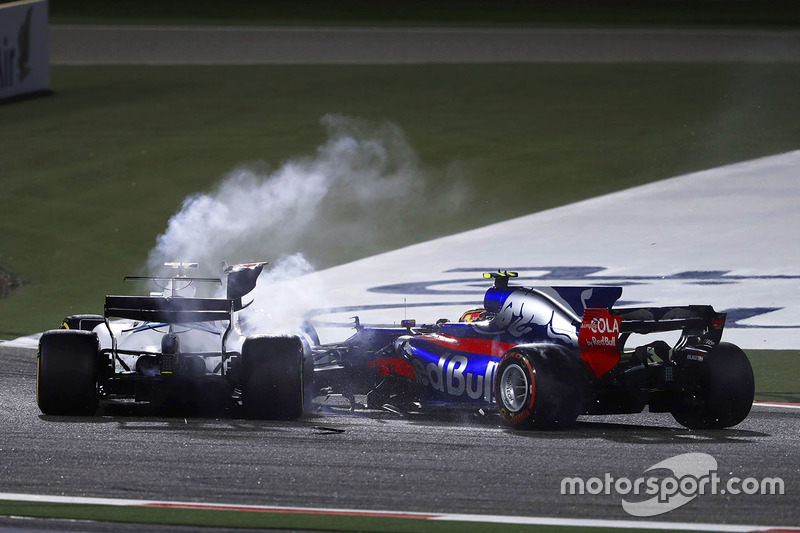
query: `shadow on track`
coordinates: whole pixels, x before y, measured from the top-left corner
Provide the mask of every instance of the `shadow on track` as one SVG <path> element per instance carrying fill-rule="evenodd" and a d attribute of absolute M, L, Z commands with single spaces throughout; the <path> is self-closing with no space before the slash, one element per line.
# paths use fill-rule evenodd
<path fill-rule="evenodd" d="M 772 436 L 766 433 L 749 430 L 732 428 L 717 430 L 692 430 L 680 427 L 648 426 L 639 424 L 581 421 L 575 427 L 562 430 L 534 431 L 507 431 L 526 438 L 554 440 L 593 439 L 600 439 L 613 442 L 643 444 L 661 444 L 684 443 L 693 445 L 726 443 L 731 444 L 755 443 L 758 439 Z"/>
<path fill-rule="evenodd" d="M 522 431 L 509 428 L 496 413 L 485 413 L 447 410 L 428 412 L 373 411 L 359 410 L 353 411 L 324 407 L 321 411 L 324 415 L 335 417 L 366 417 L 376 421 L 390 422 L 394 420 L 402 420 L 414 426 L 435 425 L 441 427 L 453 426 L 460 427 L 467 426 L 500 429 L 510 435 L 523 438 L 550 440 L 573 440 L 600 439 L 612 442 L 646 444 L 684 443 L 689 444 L 718 443 L 746 443 L 772 436 L 767 433 L 743 429 L 731 428 L 715 430 L 692 430 L 679 426 L 670 419 L 649 413 L 614 416 L 629 418 L 631 423 L 604 420 L 605 417 L 583 417 L 572 427 L 560 429 Z M 640 423 L 643 417 L 652 417 L 652 425 Z M 676 425 L 671 427 L 662 425 L 666 422 Z"/>
<path fill-rule="evenodd" d="M 572 427 L 561 429 L 545 429 L 525 431 L 509 429 L 496 413 L 445 410 L 439 411 L 412 411 L 349 409 L 334 405 L 315 404 L 315 409 L 296 421 L 272 421 L 246 419 L 238 407 L 202 409 L 182 406 L 163 406 L 131 402 L 101 402 L 97 415 L 89 417 L 64 417 L 40 415 L 40 419 L 47 422 L 90 424 L 117 424 L 120 429 L 166 431 L 219 431 L 284 432 L 307 428 L 320 435 L 333 435 L 357 430 L 361 422 L 384 424 L 402 423 L 417 427 L 432 426 L 439 428 L 458 427 L 484 428 L 495 431 L 500 430 L 513 437 L 537 440 L 576 440 L 599 439 L 610 442 L 644 444 L 666 444 L 679 443 L 696 445 L 725 443 L 732 444 L 752 443 L 772 435 L 767 433 L 745 429 L 732 428 L 717 430 L 691 430 L 678 426 L 669 418 L 648 413 L 627 415 L 620 421 L 621 416 L 615 416 L 612 422 L 605 417 L 583 417 Z M 641 422 L 648 416 L 646 423 Z"/>

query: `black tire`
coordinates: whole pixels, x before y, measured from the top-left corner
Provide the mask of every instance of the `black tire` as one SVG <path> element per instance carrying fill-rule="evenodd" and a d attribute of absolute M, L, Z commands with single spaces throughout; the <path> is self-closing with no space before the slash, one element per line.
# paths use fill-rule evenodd
<path fill-rule="evenodd" d="M 701 380 L 699 398 L 684 401 L 671 412 L 677 423 L 691 429 L 717 429 L 735 426 L 744 420 L 750 412 L 754 397 L 754 377 L 751 365 L 745 353 L 736 345 L 722 342 L 704 359 Z"/>
<path fill-rule="evenodd" d="M 44 414 L 49 415 L 84 416 L 94 414 L 98 405 L 97 379 L 98 355 L 98 340 L 96 334 L 88 331 L 74 330 L 51 330 L 43 334 L 40 340 L 37 361 L 37 372 L 36 389 L 37 403 Z"/>
<path fill-rule="evenodd" d="M 79 314 L 77 315 L 71 315 L 65 318 L 62 322 L 61 329 L 91 331 L 98 325 L 104 323 L 104 318 L 102 315 L 86 314 Z"/>
<path fill-rule="evenodd" d="M 501 415 L 505 421 L 515 428 L 522 429 L 567 427 L 574 424 L 578 416 L 584 412 L 586 388 L 585 372 L 577 356 L 564 347 L 553 345 L 542 345 L 538 346 L 521 346 L 513 348 L 504 355 L 495 372 L 494 389 L 495 399 Z"/>
<path fill-rule="evenodd" d="M 243 379 L 242 388 L 242 405 L 247 416 L 251 418 L 274 420 L 291 420 L 300 418 L 304 410 L 304 381 L 303 377 L 304 349 L 302 341 L 298 336 L 253 336 L 246 339 L 242 348 Z"/>

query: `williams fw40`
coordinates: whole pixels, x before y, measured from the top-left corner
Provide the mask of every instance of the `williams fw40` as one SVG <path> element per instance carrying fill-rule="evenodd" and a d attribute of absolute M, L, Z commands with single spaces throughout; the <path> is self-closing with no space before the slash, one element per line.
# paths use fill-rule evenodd
<path fill-rule="evenodd" d="M 91 415 L 96 411 L 100 400 L 133 400 L 182 409 L 195 408 L 205 411 L 240 406 L 249 417 L 265 419 L 295 419 L 303 415 L 305 398 L 304 373 L 312 374 L 311 359 L 306 357 L 308 344 L 303 336 L 245 335 L 240 328 L 244 319 L 239 313 L 250 304 L 243 304 L 242 297 L 253 290 L 265 263 L 258 263 L 225 267 L 224 272 L 227 293 L 225 298 L 194 297 L 196 285 L 223 284 L 223 278 L 187 277 L 186 269 L 198 267 L 193 263 L 168 263 L 174 274 L 164 277 L 129 277 L 124 279 L 154 283 L 160 290 L 147 296 L 105 296 L 104 315 L 73 315 L 66 318 L 61 329 L 44 332 L 40 340 L 37 363 L 36 400 L 42 412 L 49 415 Z"/>
<path fill-rule="evenodd" d="M 670 412 L 679 424 L 695 429 L 731 427 L 747 417 L 754 397 L 754 374 L 745 352 L 733 344 L 721 342 L 726 315 L 706 306 L 612 308 L 623 292 L 621 287 L 525 287 L 508 285 L 515 272 L 485 274 L 495 282 L 485 295 L 483 308 L 467 311 L 458 322 L 439 321 L 436 325 L 418 326 L 411 321 L 400 328 L 367 328 L 356 322 L 356 333 L 344 342 L 313 347 L 317 394 L 342 394 L 355 406 L 355 394 L 366 394 L 367 407 L 404 411 L 438 408 L 497 409 L 506 422 L 516 428 L 570 426 L 579 415 L 637 413 L 648 407 L 651 412 Z M 648 340 L 672 331 L 678 341 Z M 648 342 L 638 346 L 627 346 L 634 337 Z"/>

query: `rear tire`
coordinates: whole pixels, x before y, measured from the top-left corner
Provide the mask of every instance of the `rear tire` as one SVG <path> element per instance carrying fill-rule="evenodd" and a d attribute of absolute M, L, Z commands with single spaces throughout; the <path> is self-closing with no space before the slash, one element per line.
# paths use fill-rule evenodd
<path fill-rule="evenodd" d="M 43 334 L 40 340 L 37 358 L 37 375 L 36 388 L 37 404 L 45 415 L 64 415 L 81 416 L 94 414 L 98 405 L 97 379 L 98 355 L 98 340 L 96 334 L 89 331 L 73 330 L 51 330 Z"/>
<path fill-rule="evenodd" d="M 691 429 L 717 429 L 735 426 L 744 420 L 750 412 L 754 397 L 754 377 L 751 365 L 746 355 L 738 346 L 723 342 L 716 346 L 714 350 L 705 357 L 703 375 L 700 381 L 700 402 L 683 402 L 671 412 L 677 422 Z"/>
<path fill-rule="evenodd" d="M 254 419 L 287 420 L 297 419 L 302 416 L 304 409 L 304 383 L 303 376 L 304 348 L 301 339 L 296 336 L 253 336 L 246 339 L 242 348 L 243 378 L 242 404 L 247 416 Z"/>
<path fill-rule="evenodd" d="M 543 345 L 541 346 L 519 346 L 511 349 L 504 355 L 495 372 L 494 393 L 498 408 L 504 420 L 516 429 L 564 427 L 574 424 L 578 416 L 583 413 L 586 389 L 585 372 L 576 356 L 564 347 Z"/>

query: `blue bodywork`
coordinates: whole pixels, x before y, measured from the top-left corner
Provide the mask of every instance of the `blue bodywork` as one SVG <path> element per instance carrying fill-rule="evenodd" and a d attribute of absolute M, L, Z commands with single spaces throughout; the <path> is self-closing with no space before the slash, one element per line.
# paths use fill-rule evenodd
<path fill-rule="evenodd" d="M 578 333 L 584 308 L 609 308 L 621 297 L 622 287 L 493 287 L 487 290 L 484 300 L 485 318 L 474 322 L 449 322 L 441 324 L 435 333 L 401 336 L 396 343 L 398 352 L 409 362 L 414 372 L 417 394 L 420 402 L 433 405 L 463 404 L 474 407 L 493 403 L 493 382 L 495 369 L 504 353 L 518 344 L 543 343 L 560 344 L 578 350 Z"/>

